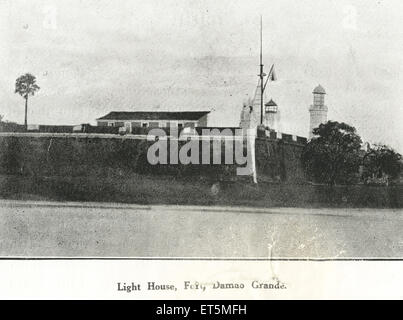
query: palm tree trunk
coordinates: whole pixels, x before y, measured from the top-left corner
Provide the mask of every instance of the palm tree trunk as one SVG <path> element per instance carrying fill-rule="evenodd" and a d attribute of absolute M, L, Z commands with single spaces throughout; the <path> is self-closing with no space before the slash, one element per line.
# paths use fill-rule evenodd
<path fill-rule="evenodd" d="M 26 132 L 27 130 L 27 116 L 28 100 L 28 96 L 26 96 L 25 99 L 25 119 L 24 124 Z"/>

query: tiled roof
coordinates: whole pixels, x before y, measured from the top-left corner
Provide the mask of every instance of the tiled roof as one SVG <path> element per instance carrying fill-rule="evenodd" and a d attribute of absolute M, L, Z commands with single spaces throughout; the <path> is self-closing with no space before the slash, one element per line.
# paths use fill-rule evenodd
<path fill-rule="evenodd" d="M 201 111 L 171 112 L 149 111 L 127 112 L 121 112 L 113 111 L 102 117 L 96 120 L 198 120 L 202 117 L 211 112 L 209 111 Z"/>
<path fill-rule="evenodd" d="M 277 104 L 271 99 L 270 101 L 265 104 L 265 106 L 277 106 Z"/>

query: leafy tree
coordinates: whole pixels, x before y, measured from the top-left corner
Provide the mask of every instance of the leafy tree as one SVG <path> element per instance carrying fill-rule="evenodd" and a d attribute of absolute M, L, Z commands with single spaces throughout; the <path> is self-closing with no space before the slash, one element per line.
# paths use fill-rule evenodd
<path fill-rule="evenodd" d="M 302 156 L 303 163 L 308 174 L 314 181 L 334 185 L 337 183 L 346 183 L 350 182 L 356 178 L 361 161 L 361 138 L 356 132 L 355 128 L 347 124 L 337 122 L 329 121 L 325 124 L 322 124 L 313 130 L 314 136 L 311 140 L 305 147 Z"/>
<path fill-rule="evenodd" d="M 4 116 L 0 114 L 0 122 L 2 122 L 2 121 L 4 117 Z"/>
<path fill-rule="evenodd" d="M 40 88 L 36 83 L 36 77 L 29 73 L 25 73 L 27 74 L 23 75 L 16 79 L 15 88 L 15 93 L 17 93 L 21 95 L 25 100 L 25 119 L 24 121 L 25 129 L 27 129 L 27 118 L 28 98 L 29 96 L 33 96 Z"/>
<path fill-rule="evenodd" d="M 378 178 L 386 178 L 387 183 L 389 179 L 394 179 L 400 176 L 401 169 L 402 165 L 401 160 L 402 160 L 402 156 L 391 148 L 385 145 L 380 144 L 376 144 L 373 146 L 369 145 L 366 153 L 363 158 L 363 172 L 362 177 L 365 183 L 370 179 Z"/>

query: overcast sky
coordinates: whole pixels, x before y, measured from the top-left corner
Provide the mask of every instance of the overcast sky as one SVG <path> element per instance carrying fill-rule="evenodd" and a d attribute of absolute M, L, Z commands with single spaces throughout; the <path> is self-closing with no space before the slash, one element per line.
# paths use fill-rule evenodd
<path fill-rule="evenodd" d="M 307 136 L 309 125 L 308 107 L 312 102 L 312 89 L 319 83 L 327 90 L 326 103 L 329 108 L 329 119 L 346 122 L 354 126 L 365 141 L 386 143 L 403 152 L 402 120 L 403 84 L 403 2 L 399 0 L 367 0 L 359 1 L 337 0 L 265 0 L 261 1 L 173 0 L 169 1 L 121 0 L 67 0 L 42 0 L 33 1 L 0 0 L 0 112 L 8 120 L 23 123 L 24 101 L 14 93 L 15 78 L 28 71 L 36 76 L 41 90 L 30 102 L 28 122 L 39 124 L 76 124 L 89 122 L 95 124 L 95 119 L 110 111 L 155 110 L 213 110 L 209 125 L 238 126 L 243 101 L 252 95 L 257 84 L 259 43 L 259 15 L 263 16 L 264 38 L 264 62 L 267 68 L 274 62 L 279 80 L 271 84 L 267 94 L 280 106 L 283 132 Z"/>

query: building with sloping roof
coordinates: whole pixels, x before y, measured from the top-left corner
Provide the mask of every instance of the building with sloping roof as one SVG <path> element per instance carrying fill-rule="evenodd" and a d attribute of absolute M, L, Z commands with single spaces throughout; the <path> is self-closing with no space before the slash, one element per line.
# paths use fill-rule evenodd
<path fill-rule="evenodd" d="M 207 123 L 209 111 L 178 111 L 174 112 L 164 111 L 136 111 L 132 112 L 120 111 L 112 111 L 106 115 L 97 119 L 97 126 L 109 126 L 126 127 L 129 132 L 133 132 L 133 128 L 162 128 L 176 126 L 179 128 L 188 127 L 207 127 Z"/>

